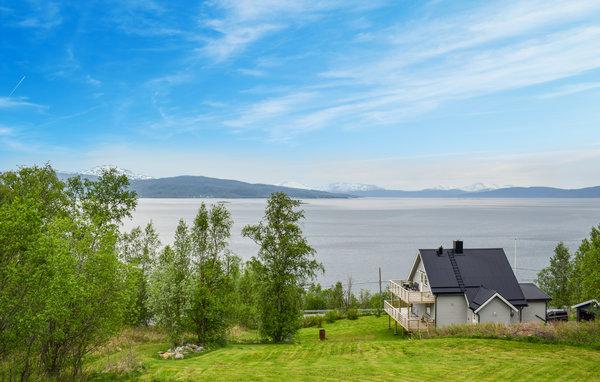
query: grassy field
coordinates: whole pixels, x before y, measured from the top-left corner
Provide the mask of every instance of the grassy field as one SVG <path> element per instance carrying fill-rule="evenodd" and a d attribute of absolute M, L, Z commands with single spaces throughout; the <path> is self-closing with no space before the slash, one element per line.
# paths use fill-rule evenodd
<path fill-rule="evenodd" d="M 92 381 L 114 380 L 117 375 L 105 372 L 107 365 L 129 357 L 144 365 L 138 373 L 120 376 L 120 380 L 163 381 L 233 380 L 367 380 L 380 381 L 397 380 L 404 381 L 437 380 L 463 381 L 472 380 L 513 380 L 526 381 L 573 380 L 600 380 L 600 351 L 582 347 L 493 339 L 441 338 L 414 340 L 395 335 L 387 329 L 387 317 L 362 317 L 355 321 L 342 320 L 325 326 L 328 338 L 325 342 L 318 341 L 318 328 L 301 329 L 295 344 L 235 344 L 182 360 L 161 360 L 157 352 L 168 347 L 165 343 L 150 342 L 134 345 L 130 348 L 121 347 L 90 359 L 87 370 L 93 373 Z M 251 340 L 252 334 L 242 333 L 240 338 L 246 341 Z"/>

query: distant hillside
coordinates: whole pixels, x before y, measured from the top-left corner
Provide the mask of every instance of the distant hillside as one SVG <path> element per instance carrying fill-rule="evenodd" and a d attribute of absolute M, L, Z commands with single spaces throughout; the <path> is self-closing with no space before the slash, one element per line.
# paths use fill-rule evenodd
<path fill-rule="evenodd" d="M 428 189 L 417 191 L 389 190 L 377 190 L 348 192 L 348 194 L 361 197 L 389 197 L 412 198 L 600 198 L 600 186 L 577 189 L 564 189 L 548 187 L 511 187 L 472 192 L 456 189 L 445 190 L 433 189 Z"/>
<path fill-rule="evenodd" d="M 591 187 L 576 189 L 564 189 L 548 187 L 514 187 L 478 192 L 469 192 L 459 196 L 464 197 L 480 197 L 503 198 L 600 198 L 600 186 Z"/>
<path fill-rule="evenodd" d="M 238 181 L 213 178 L 198 176 L 178 176 L 174 177 L 153 179 L 135 180 L 131 181 L 132 188 L 137 192 L 140 197 L 147 198 L 195 198 L 204 197 L 227 198 L 265 198 L 275 192 L 284 192 L 292 197 L 299 198 L 346 198 L 350 196 L 320 191 L 294 188 L 263 184 L 254 184 Z"/>
<path fill-rule="evenodd" d="M 348 195 L 321 191 L 278 186 L 263 184 L 253 184 L 239 181 L 197 176 L 178 176 L 165 178 L 147 179 L 130 179 L 132 189 L 136 191 L 141 198 L 268 198 L 272 193 L 281 191 L 295 198 L 309 199 L 316 198 L 348 198 L 353 196 Z M 78 174 L 68 173 L 58 173 L 59 178 L 63 180 Z M 97 175 L 87 174 L 81 174 L 84 178 L 97 179 Z"/>

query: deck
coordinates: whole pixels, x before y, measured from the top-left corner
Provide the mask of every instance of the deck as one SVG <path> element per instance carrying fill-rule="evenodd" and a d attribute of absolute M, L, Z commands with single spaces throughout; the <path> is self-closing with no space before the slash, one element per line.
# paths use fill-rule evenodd
<path fill-rule="evenodd" d="M 421 317 L 410 314 L 408 307 L 395 307 L 388 301 L 384 301 L 384 309 L 389 316 L 397 322 L 405 329 L 408 331 L 414 331 L 427 330 L 434 327 L 434 322 L 431 318 Z"/>
<path fill-rule="evenodd" d="M 406 281 L 400 280 L 389 280 L 389 289 L 391 293 L 392 293 L 406 303 L 410 304 L 414 303 L 418 303 L 427 304 L 435 303 L 435 296 L 430 292 L 425 292 L 410 290 L 405 287 Z"/>

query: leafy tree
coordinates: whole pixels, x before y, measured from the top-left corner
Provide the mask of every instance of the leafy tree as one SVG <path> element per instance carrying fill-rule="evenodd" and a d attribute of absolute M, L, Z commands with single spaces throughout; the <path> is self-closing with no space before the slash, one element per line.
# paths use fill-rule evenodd
<path fill-rule="evenodd" d="M 328 309 L 327 303 L 326 292 L 322 289 L 321 285 L 317 283 L 312 283 L 309 287 L 305 294 L 305 298 L 304 309 L 309 310 L 321 310 Z"/>
<path fill-rule="evenodd" d="M 151 274 L 150 304 L 158 322 L 167 332 L 172 345 L 176 346 L 181 344 L 188 325 L 186 314 L 189 304 L 189 298 L 188 294 L 190 278 L 190 267 L 192 244 L 186 223 L 181 219 L 176 230 L 173 246 L 166 246 L 160 254 L 156 270 Z"/>
<path fill-rule="evenodd" d="M 316 272 L 322 269 L 322 265 L 314 259 L 315 252 L 304 237 L 299 223 L 304 217 L 303 211 L 298 209 L 302 202 L 292 199 L 284 193 L 273 193 L 268 200 L 263 220 L 258 225 L 249 225 L 243 228 L 243 235 L 250 238 L 259 245 L 259 251 L 252 265 L 257 278 L 259 301 L 260 333 L 275 342 L 281 342 L 290 338 L 298 330 L 302 307 L 303 284 L 316 276 Z"/>
<path fill-rule="evenodd" d="M 341 309 L 345 307 L 345 297 L 344 299 L 345 294 L 344 289 L 342 283 L 338 280 L 332 287 L 328 289 L 328 309 Z"/>
<path fill-rule="evenodd" d="M 233 224 L 230 213 L 224 205 L 218 204 L 208 210 L 203 202 L 196 216 L 192 230 L 191 239 L 194 264 L 191 274 L 189 294 L 190 301 L 188 313 L 192 327 L 199 343 L 223 343 L 232 320 L 233 316 L 234 277 L 239 273 L 238 266 L 233 264 L 232 256 L 228 249 L 231 228 Z"/>
<path fill-rule="evenodd" d="M 236 297 L 234 304 L 236 308 L 235 314 L 237 322 L 248 328 L 255 329 L 259 328 L 259 317 L 258 313 L 259 303 L 259 296 L 258 289 L 259 281 L 256 272 L 258 266 L 254 264 L 255 260 L 251 260 L 244 265 L 239 277 L 234 278 L 236 284 L 235 289 L 237 292 L 234 297 Z"/>
<path fill-rule="evenodd" d="M 537 282 L 540 288 L 550 296 L 554 305 L 558 307 L 570 305 L 572 301 L 571 280 L 573 273 L 573 267 L 571 263 L 571 257 L 568 248 L 561 242 L 555 248 L 555 253 L 550 260 L 549 266 L 541 270 L 538 274 Z"/>
<path fill-rule="evenodd" d="M 122 234 L 119 243 L 119 253 L 122 261 L 130 266 L 130 271 L 128 277 L 131 292 L 127 312 L 126 322 L 131 325 L 140 326 L 148 326 L 151 320 L 152 316 L 148 300 L 149 277 L 157 261 L 160 241 L 151 221 L 143 231 L 138 227 L 134 228 L 131 232 Z"/>
<path fill-rule="evenodd" d="M 574 301 L 585 301 L 591 299 L 600 299 L 600 226 L 592 228 L 589 238 L 584 239 L 575 254 L 573 269 L 573 287 Z"/>
<path fill-rule="evenodd" d="M 95 182 L 78 178 L 71 178 L 66 185 L 59 181 L 51 166 L 23 168 L 15 172 L 6 172 L 0 175 L 0 353 L 9 369 L 8 374 L 24 381 L 40 373 L 47 377 L 66 378 L 66 372 L 73 379 L 80 373 L 84 356 L 92 349 L 102 343 L 121 326 L 126 301 L 125 267 L 118 259 L 116 252 L 118 229 L 123 219 L 129 216 L 136 203 L 136 194 L 127 190 L 128 180 L 113 170 L 107 171 Z"/>

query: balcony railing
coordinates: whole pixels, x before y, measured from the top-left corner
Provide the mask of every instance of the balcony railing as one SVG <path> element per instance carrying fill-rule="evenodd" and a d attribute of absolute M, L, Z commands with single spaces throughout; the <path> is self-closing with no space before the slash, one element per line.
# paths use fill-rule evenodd
<path fill-rule="evenodd" d="M 409 282 L 398 280 L 389 280 L 389 288 L 392 293 L 403 301 L 407 303 L 435 303 L 435 296 L 430 292 L 425 292 L 410 290 L 405 286 Z"/>
<path fill-rule="evenodd" d="M 384 300 L 384 309 L 389 316 L 397 322 L 408 331 L 422 330 L 426 330 L 434 326 L 434 322 L 432 319 L 423 316 L 421 317 L 410 315 L 407 308 L 397 308 L 393 306 L 390 302 Z"/>

